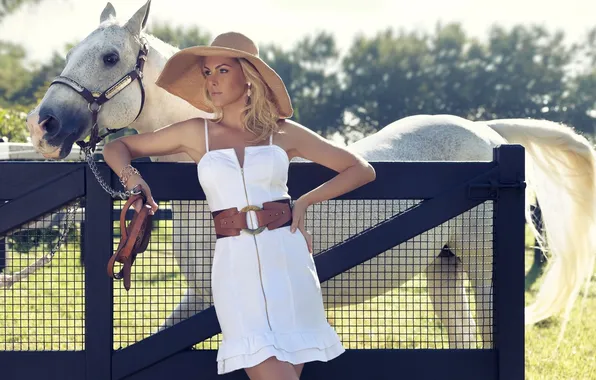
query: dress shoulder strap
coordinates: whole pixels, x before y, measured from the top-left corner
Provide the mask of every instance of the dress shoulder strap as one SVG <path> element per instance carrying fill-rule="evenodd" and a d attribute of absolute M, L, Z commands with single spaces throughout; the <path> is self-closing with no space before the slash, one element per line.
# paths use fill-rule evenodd
<path fill-rule="evenodd" d="M 206 152 L 209 152 L 208 129 L 208 124 L 206 119 L 204 119 L 204 123 L 205 137 L 205 146 Z"/>
<path fill-rule="evenodd" d="M 269 145 L 273 145 L 272 140 L 273 134 L 270 134 L 269 143 Z"/>

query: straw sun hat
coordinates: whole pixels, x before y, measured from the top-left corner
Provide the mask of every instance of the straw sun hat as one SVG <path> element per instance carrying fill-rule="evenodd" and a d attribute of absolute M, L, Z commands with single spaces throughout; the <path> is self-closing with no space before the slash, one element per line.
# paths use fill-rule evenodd
<path fill-rule="evenodd" d="M 215 112 L 204 101 L 203 89 L 205 78 L 199 65 L 199 57 L 215 56 L 246 59 L 256 68 L 271 91 L 275 98 L 281 118 L 288 118 L 292 116 L 293 112 L 291 101 L 284 83 L 277 73 L 260 58 L 258 49 L 254 42 L 242 34 L 234 32 L 229 32 L 217 36 L 210 46 L 198 46 L 182 49 L 171 57 L 167 62 L 155 84 L 172 94 L 185 100 L 197 108 L 210 113 Z"/>

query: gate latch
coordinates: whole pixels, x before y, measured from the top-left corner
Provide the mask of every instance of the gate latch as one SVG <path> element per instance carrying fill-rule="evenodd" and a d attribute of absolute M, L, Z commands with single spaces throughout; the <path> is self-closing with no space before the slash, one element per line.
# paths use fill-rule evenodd
<path fill-rule="evenodd" d="M 520 179 L 514 182 L 503 182 L 491 177 L 491 179 L 486 183 L 471 184 L 468 189 L 468 198 L 477 200 L 480 199 L 491 200 L 495 200 L 499 199 L 500 194 L 500 190 L 505 189 L 525 190 L 526 186 L 526 182 Z"/>

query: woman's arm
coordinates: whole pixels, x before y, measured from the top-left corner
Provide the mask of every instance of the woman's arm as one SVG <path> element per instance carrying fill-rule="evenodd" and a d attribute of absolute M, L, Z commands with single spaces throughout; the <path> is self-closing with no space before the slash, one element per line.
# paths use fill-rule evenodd
<path fill-rule="evenodd" d="M 301 157 L 336 171 L 338 175 L 314 189 L 303 195 L 294 203 L 291 231 L 295 233 L 295 229 L 300 229 L 307 239 L 310 251 L 312 252 L 312 237 L 304 230 L 304 216 L 308 206 L 331 199 L 349 192 L 374 180 L 376 176 L 374 168 L 363 158 L 324 138 L 297 123 L 290 121 L 285 121 L 282 130 L 284 134 L 284 143 L 290 157 Z"/>
<path fill-rule="evenodd" d="M 118 174 L 122 168 L 129 164 L 133 159 L 152 156 L 160 156 L 179 153 L 187 153 L 191 158 L 196 159 L 202 154 L 193 148 L 202 146 L 200 141 L 204 140 L 203 134 L 199 132 L 203 123 L 198 122 L 199 119 L 191 119 L 175 123 L 152 132 L 126 136 L 117 139 L 105 145 L 103 150 L 103 154 L 107 164 Z"/>
<path fill-rule="evenodd" d="M 368 162 L 358 155 L 324 138 L 295 122 L 286 121 L 283 129 L 286 136 L 284 140 L 287 144 L 287 150 L 291 157 L 301 157 L 336 171 L 338 175 L 309 192 L 300 197 L 306 204 L 310 205 L 328 200 L 344 194 L 368 183 L 376 178 L 375 170 Z"/>
<path fill-rule="evenodd" d="M 199 123 L 197 119 L 189 119 L 165 127 L 150 133 L 125 136 L 106 144 L 103 150 L 103 155 L 106 162 L 110 167 L 121 179 L 123 186 L 127 189 L 131 189 L 140 184 L 145 192 L 154 212 L 158 209 L 151 195 L 149 187 L 134 168 L 130 164 L 133 159 L 143 157 L 168 155 L 185 152 L 196 162 L 203 153 L 197 151 L 196 147 L 205 146 L 200 143 L 204 140 L 203 133 L 200 133 L 203 123 Z M 138 209 L 137 205 L 133 205 L 134 209 Z"/>

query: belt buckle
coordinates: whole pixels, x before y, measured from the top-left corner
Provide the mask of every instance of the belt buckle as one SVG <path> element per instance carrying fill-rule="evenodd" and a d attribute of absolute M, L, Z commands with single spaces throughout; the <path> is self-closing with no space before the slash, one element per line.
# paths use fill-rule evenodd
<path fill-rule="evenodd" d="M 252 235 L 257 235 L 261 233 L 266 227 L 267 226 L 262 226 L 254 229 L 248 228 L 243 228 L 242 231 Z M 239 211 L 242 212 L 257 211 L 261 211 L 262 209 L 263 208 L 253 205 L 249 205 L 244 207 Z"/>

